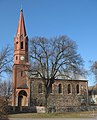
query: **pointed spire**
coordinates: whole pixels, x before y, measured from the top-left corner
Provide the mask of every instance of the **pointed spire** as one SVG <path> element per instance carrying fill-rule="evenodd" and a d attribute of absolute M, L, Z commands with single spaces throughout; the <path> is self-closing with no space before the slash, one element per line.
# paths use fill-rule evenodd
<path fill-rule="evenodd" d="M 18 23 L 18 27 L 16 35 L 22 36 L 20 35 L 26 36 L 26 32 L 24 20 L 23 11 L 21 8 L 20 13 L 20 18 Z"/>

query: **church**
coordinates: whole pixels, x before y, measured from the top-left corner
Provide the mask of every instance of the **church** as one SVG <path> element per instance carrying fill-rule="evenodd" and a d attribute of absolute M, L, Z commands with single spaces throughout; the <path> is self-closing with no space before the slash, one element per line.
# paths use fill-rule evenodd
<path fill-rule="evenodd" d="M 17 107 L 24 106 L 22 107 L 27 107 L 31 108 L 39 106 L 44 106 L 45 97 L 44 94 L 44 86 L 43 82 L 41 78 L 34 78 L 28 77 L 27 72 L 30 66 L 28 56 L 28 37 L 26 31 L 25 23 L 23 14 L 23 10 L 20 11 L 20 16 L 18 24 L 18 26 L 16 34 L 14 38 L 14 63 L 12 69 L 12 106 Z M 88 105 L 88 81 L 85 79 L 79 79 L 79 78 L 75 80 L 57 79 L 56 80 L 52 85 L 51 91 L 48 98 L 48 107 L 49 109 L 53 109 L 54 108 L 56 112 L 73 111 L 78 111 L 81 106 L 85 106 Z"/>

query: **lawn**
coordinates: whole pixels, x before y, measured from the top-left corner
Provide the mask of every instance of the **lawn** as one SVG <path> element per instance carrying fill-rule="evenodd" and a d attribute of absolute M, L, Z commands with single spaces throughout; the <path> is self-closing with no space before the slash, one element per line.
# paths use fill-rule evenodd
<path fill-rule="evenodd" d="M 15 114 L 9 115 L 9 118 L 88 118 L 95 117 L 96 114 L 97 116 L 97 111 L 93 112 L 95 111 L 88 111 L 84 112 L 74 112 L 70 113 L 72 112 L 62 113 L 27 113 Z"/>

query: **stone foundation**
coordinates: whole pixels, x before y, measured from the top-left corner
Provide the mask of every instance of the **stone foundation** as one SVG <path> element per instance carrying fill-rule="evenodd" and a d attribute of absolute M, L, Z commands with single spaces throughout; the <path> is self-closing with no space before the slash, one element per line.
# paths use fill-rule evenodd
<path fill-rule="evenodd" d="M 10 114 L 15 113 L 46 113 L 46 111 L 49 113 L 56 113 L 54 112 L 58 113 L 73 112 L 88 111 L 92 111 L 95 110 L 93 111 L 97 110 L 97 106 L 78 106 L 70 107 L 72 106 L 66 107 L 50 107 L 47 109 L 44 107 L 39 106 L 31 107 L 21 107 L 23 108 L 17 107 L 11 107 L 10 105 L 9 110 L 9 114 L 12 113 Z"/>
<path fill-rule="evenodd" d="M 51 113 L 55 112 L 58 113 L 71 112 L 75 112 L 86 111 L 90 111 L 97 110 L 97 106 L 72 106 L 74 107 L 68 106 L 70 107 L 54 107 L 50 108 L 52 107 L 48 108 L 48 112 L 53 112 Z"/>

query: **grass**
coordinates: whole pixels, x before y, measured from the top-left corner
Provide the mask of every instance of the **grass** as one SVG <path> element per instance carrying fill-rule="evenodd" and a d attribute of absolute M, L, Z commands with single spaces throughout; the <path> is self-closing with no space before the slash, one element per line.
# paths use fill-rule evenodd
<path fill-rule="evenodd" d="M 9 115 L 9 118 L 91 118 L 95 117 L 95 113 L 97 116 L 97 112 L 96 110 L 94 114 L 93 111 L 87 111 L 85 112 L 74 112 L 60 113 L 27 113 L 15 114 Z"/>

